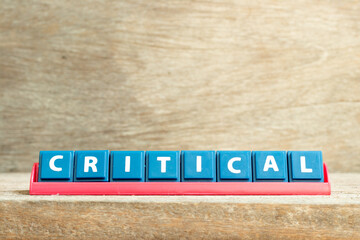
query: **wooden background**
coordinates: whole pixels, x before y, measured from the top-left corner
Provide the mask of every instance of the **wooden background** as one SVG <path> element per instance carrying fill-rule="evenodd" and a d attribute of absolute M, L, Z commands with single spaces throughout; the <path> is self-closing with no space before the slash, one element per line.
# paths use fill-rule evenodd
<path fill-rule="evenodd" d="M 124 0 L 82 1 L 0 0 L 0 173 L 0 238 L 82 238 L 93 239 L 119 237 L 133 239 L 143 238 L 166 239 L 192 238 L 291 239 L 330 239 L 359 238 L 360 214 L 359 192 L 360 170 L 360 1 L 299 0 L 289 1 L 213 0 L 199 1 L 177 0 Z M 39 150 L 61 150 L 59 149 L 160 150 L 210 149 L 265 150 L 271 149 L 290 150 L 322 150 L 330 169 L 330 177 L 333 188 L 331 196 L 206 196 L 202 197 L 40 196 L 28 196 L 31 163 L 37 162 Z"/>
<path fill-rule="evenodd" d="M 33 162 L 37 162 L 39 150 L 82 149 L 104 149 L 115 150 L 138 149 L 144 150 L 227 149 L 253 150 L 282 149 L 322 150 L 331 172 L 360 172 L 360 3 L 356 1 L 327 1 L 323 0 L 281 1 L 210 0 L 206 1 L 163 0 L 135 1 L 40 1 L 0 0 L 0 172 L 29 172 Z"/>

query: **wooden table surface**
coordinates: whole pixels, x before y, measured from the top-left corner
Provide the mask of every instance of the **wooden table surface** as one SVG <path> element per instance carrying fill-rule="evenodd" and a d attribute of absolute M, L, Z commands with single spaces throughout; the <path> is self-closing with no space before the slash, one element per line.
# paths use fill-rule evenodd
<path fill-rule="evenodd" d="M 28 192 L 30 175 L 21 173 L 0 174 L 0 238 L 80 238 L 93 239 L 116 238 L 177 239 L 181 238 L 206 239 L 222 238 L 233 239 L 329 239 L 360 238 L 360 174 L 331 174 L 332 196 L 57 196 L 30 196 Z"/>
<path fill-rule="evenodd" d="M 107 149 L 112 150 L 198 150 L 234 150 L 322 150 L 331 172 L 360 172 L 360 1 L 301 0 L 287 1 L 210 0 L 206 1 L 176 0 L 102 0 L 88 1 L 0 0 L 0 172 L 30 172 L 33 163 L 38 161 L 39 150 Z"/>

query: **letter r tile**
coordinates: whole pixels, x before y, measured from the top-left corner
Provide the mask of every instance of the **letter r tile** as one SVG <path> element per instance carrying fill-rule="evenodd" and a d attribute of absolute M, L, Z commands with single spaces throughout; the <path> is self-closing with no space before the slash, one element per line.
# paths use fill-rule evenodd
<path fill-rule="evenodd" d="M 82 182 L 99 181 L 105 182 L 109 181 L 109 150 L 90 150 L 88 151 L 75 151 L 75 181 L 84 181 Z"/>

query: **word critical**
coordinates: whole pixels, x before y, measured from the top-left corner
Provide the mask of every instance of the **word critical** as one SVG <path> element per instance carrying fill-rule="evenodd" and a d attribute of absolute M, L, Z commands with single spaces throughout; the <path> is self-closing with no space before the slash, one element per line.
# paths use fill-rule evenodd
<path fill-rule="evenodd" d="M 88 151 L 41 151 L 39 158 L 39 182 L 161 182 L 324 182 L 324 175 L 322 155 L 322 151 L 213 151 L 119 151 L 99 150 L 92 150 Z"/>

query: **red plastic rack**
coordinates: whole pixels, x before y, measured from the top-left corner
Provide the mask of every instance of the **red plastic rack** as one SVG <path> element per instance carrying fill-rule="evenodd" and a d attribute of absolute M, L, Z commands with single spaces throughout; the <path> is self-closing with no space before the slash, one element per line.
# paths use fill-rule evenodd
<path fill-rule="evenodd" d="M 38 182 L 38 169 L 39 163 L 34 163 L 31 174 L 29 195 L 331 195 L 331 189 L 328 177 L 327 165 L 324 162 L 324 182 Z"/>

